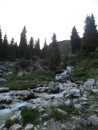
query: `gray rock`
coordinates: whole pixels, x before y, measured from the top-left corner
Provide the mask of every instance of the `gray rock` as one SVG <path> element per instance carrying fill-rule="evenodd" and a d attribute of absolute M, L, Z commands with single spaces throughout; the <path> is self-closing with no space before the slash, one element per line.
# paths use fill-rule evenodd
<path fill-rule="evenodd" d="M 68 91 L 68 96 L 71 97 L 80 97 L 81 95 L 80 94 L 80 90 L 76 88 L 74 88 Z"/>
<path fill-rule="evenodd" d="M 4 83 L 8 81 L 7 80 L 3 78 L 0 78 L 0 83 Z"/>
<path fill-rule="evenodd" d="M 88 120 L 91 124 L 98 128 L 98 117 L 95 115 L 93 115 L 89 117 Z"/>
<path fill-rule="evenodd" d="M 58 108 L 57 110 L 62 117 L 62 118 L 66 118 L 68 114 L 67 113 L 67 112 Z"/>
<path fill-rule="evenodd" d="M 25 128 L 25 130 L 32 130 L 33 126 L 34 128 L 33 124 L 27 124 Z"/>
<path fill-rule="evenodd" d="M 72 104 L 71 100 L 68 100 L 63 104 L 67 107 L 71 107 L 72 105 Z"/>
<path fill-rule="evenodd" d="M 0 93 L 2 93 L 9 92 L 9 88 L 7 87 L 0 87 Z"/>
<path fill-rule="evenodd" d="M 74 104 L 74 106 L 76 109 L 81 111 L 83 108 L 81 104 Z"/>
<path fill-rule="evenodd" d="M 15 124 L 11 126 L 10 129 L 11 130 L 22 130 L 22 126 L 19 124 Z"/>
<path fill-rule="evenodd" d="M 92 89 L 93 94 L 94 93 L 98 93 L 98 89 Z"/>
<path fill-rule="evenodd" d="M 49 84 L 49 89 L 50 89 L 52 93 L 58 93 L 59 91 L 59 87 L 57 83 L 51 82 Z"/>

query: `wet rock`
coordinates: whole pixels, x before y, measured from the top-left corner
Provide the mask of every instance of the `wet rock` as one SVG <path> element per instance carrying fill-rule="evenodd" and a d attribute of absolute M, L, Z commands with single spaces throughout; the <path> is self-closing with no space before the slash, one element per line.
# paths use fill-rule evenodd
<path fill-rule="evenodd" d="M 9 92 L 10 89 L 7 87 L 0 87 L 0 93 L 4 93 Z"/>
<path fill-rule="evenodd" d="M 93 115 L 89 117 L 88 120 L 92 125 L 98 128 L 98 117 L 95 115 Z"/>
<path fill-rule="evenodd" d="M 22 126 L 19 124 L 15 124 L 11 126 L 10 129 L 11 130 L 22 130 Z"/>

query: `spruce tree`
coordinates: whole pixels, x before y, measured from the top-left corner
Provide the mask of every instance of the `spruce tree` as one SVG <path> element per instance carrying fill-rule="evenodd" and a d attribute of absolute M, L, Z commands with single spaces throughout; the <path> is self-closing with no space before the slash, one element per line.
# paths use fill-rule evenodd
<path fill-rule="evenodd" d="M 8 51 L 8 44 L 7 35 L 5 33 L 4 38 L 2 47 L 3 55 L 2 53 L 3 57 L 2 58 L 6 60 L 7 60 L 8 56 L 9 56 Z"/>
<path fill-rule="evenodd" d="M 28 51 L 30 59 L 32 59 L 34 54 L 34 42 L 33 37 L 31 37 L 29 43 L 29 44 L 28 48 L 29 46 L 28 50 L 29 52 Z"/>
<path fill-rule="evenodd" d="M 71 45 L 72 53 L 75 53 L 80 50 L 81 40 L 79 36 L 75 26 L 74 26 L 72 30 L 71 39 Z"/>
<path fill-rule="evenodd" d="M 52 42 L 50 46 L 49 53 L 49 66 L 51 70 L 56 71 L 57 69 L 58 68 L 59 68 L 61 61 L 60 53 L 59 49 L 56 38 L 56 34 L 54 33 L 52 38 Z"/>
<path fill-rule="evenodd" d="M 44 46 L 42 49 L 41 54 L 41 58 L 43 58 L 43 59 L 47 58 L 48 52 L 48 46 L 46 41 L 46 37 L 45 39 Z"/>
<path fill-rule="evenodd" d="M 95 20 L 93 14 L 91 16 L 87 16 L 85 22 L 84 32 L 83 36 L 82 51 L 86 52 L 84 53 L 89 53 L 95 51 L 95 50 L 98 46 L 98 33 L 96 27 Z"/>
<path fill-rule="evenodd" d="M 40 49 L 40 42 L 39 37 L 35 44 L 34 50 L 34 54 L 36 57 L 40 57 L 41 52 Z"/>
<path fill-rule="evenodd" d="M 27 58 L 27 54 L 28 56 L 27 51 L 27 40 L 26 36 L 27 30 L 26 32 L 26 27 L 24 26 L 23 30 L 22 30 L 20 38 L 19 50 L 20 54 L 19 52 L 20 58 Z"/>
<path fill-rule="evenodd" d="M 2 39 L 2 35 L 1 26 L 0 28 L 0 58 L 1 60 L 3 55 L 3 51 L 2 48 L 3 50 L 2 45 L 3 45 L 2 42 L 3 42 Z"/>

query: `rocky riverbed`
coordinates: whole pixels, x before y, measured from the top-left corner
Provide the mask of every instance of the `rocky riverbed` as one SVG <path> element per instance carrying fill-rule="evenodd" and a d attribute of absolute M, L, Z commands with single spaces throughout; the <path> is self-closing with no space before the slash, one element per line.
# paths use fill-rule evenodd
<path fill-rule="evenodd" d="M 26 90 L 20 90 L 22 91 L 16 90 L 11 90 L 8 88 L 3 88 L 5 87 L 0 88 L 0 130 L 97 130 L 98 128 L 98 80 L 92 79 L 91 79 L 86 80 L 88 81 L 75 83 L 70 81 L 66 81 L 65 83 L 53 82 L 51 82 L 42 86 L 39 85 L 37 88 Z M 29 123 L 25 126 L 23 126 L 22 121 L 21 110 L 25 109 L 23 108 L 31 108 L 33 109 L 37 108 L 40 114 L 39 120 L 39 124 L 36 125 Z M 48 117 L 49 113 L 51 112 L 53 108 L 55 108 L 61 116 L 63 120 L 57 120 L 52 117 L 50 119 L 42 121 L 43 117 Z M 5 127 L 5 121 L 8 119 L 15 120 L 16 118 L 19 122 L 14 122 L 9 128 Z M 63 106 L 64 109 L 63 109 L 59 106 Z"/>

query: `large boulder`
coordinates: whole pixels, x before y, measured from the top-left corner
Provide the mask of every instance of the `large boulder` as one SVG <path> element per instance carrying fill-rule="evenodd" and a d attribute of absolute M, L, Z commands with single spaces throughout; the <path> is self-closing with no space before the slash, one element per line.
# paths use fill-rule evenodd
<path fill-rule="evenodd" d="M 0 87 L 0 93 L 10 92 L 8 91 L 11 90 L 7 87 Z"/>

